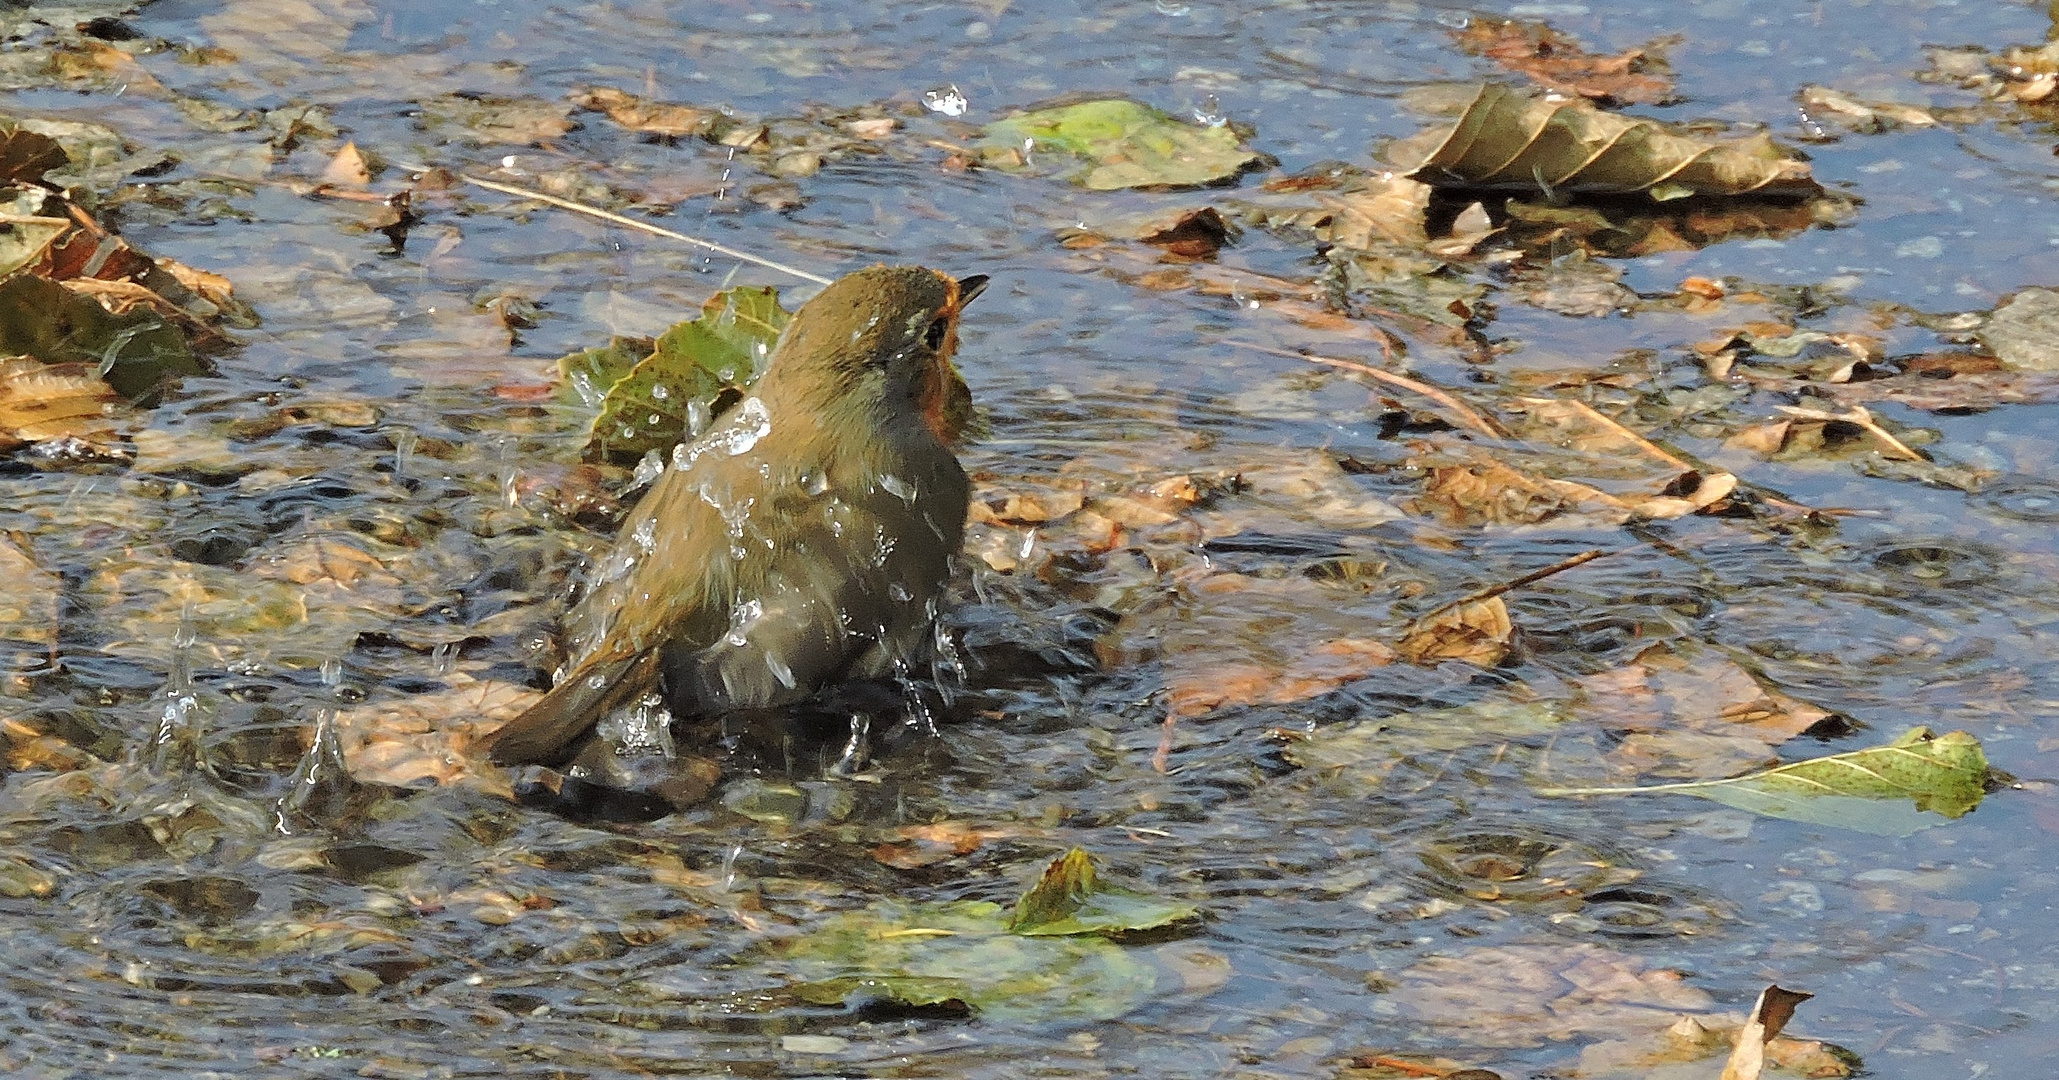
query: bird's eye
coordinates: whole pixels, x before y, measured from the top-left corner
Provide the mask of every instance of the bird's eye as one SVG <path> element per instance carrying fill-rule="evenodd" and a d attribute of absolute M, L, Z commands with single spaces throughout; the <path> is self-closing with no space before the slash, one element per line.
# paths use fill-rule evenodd
<path fill-rule="evenodd" d="M 928 347 L 934 351 L 942 348 L 949 331 L 948 319 L 939 316 L 928 327 L 925 334 L 925 340 Z"/>

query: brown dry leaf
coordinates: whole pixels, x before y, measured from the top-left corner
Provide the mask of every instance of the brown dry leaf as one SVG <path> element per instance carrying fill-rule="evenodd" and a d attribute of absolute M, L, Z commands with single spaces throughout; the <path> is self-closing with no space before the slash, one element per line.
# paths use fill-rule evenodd
<path fill-rule="evenodd" d="M 1576 709 L 1601 719 L 1618 730 L 1654 730 L 1667 727 L 1683 727 L 1721 733 L 1742 733 L 1769 747 L 1779 745 L 1828 719 L 1833 714 L 1768 687 L 1729 657 L 1713 650 L 1653 644 L 1624 666 L 1577 680 Z"/>
<path fill-rule="evenodd" d="M 369 163 L 353 141 L 348 141 L 329 161 L 318 179 L 318 183 L 326 187 L 362 189 L 369 187 L 372 178 Z"/>
<path fill-rule="evenodd" d="M 1657 1032 L 1674 1023 L 1680 1013 L 1703 1014 L 1713 1009 L 1714 1000 L 1669 969 L 1646 970 L 1644 960 L 1597 945 L 1517 945 L 1476 949 L 1453 956 L 1430 958 L 1402 972 L 1399 985 L 1386 996 L 1407 1016 L 1435 1025 L 1480 1046 L 1529 1047 L 1581 1036 L 1618 1037 L 1633 1031 Z"/>
<path fill-rule="evenodd" d="M 402 580 L 387 570 L 382 561 L 342 535 L 327 534 L 307 537 L 293 543 L 284 551 L 266 560 L 256 570 L 259 576 L 277 578 L 303 585 L 323 584 L 346 590 L 376 590 L 397 595 Z"/>
<path fill-rule="evenodd" d="M 474 739 L 499 728 L 542 697 L 541 692 L 508 682 L 462 682 L 448 690 L 368 705 L 337 713 L 336 729 L 347 769 L 359 781 L 396 786 L 416 786 L 426 779 L 440 785 L 461 783 L 501 795 L 511 794 L 505 772 L 468 757 L 468 748 Z"/>
<path fill-rule="evenodd" d="M 1624 735 L 1609 754 L 1610 769 L 1622 775 L 1688 778 L 1732 774 L 1766 766 L 1774 759 L 1773 748 L 1817 726 L 1834 714 L 1769 687 L 1726 655 L 1694 646 L 1658 644 L 1646 649 L 1627 665 L 1576 680 L 1574 711 Z"/>
<path fill-rule="evenodd" d="M 1327 219 L 1307 222 L 1316 229 L 1317 238 L 1345 248 L 1366 249 L 1383 242 L 1417 247 L 1429 242 L 1424 223 L 1432 189 L 1428 184 L 1390 173 L 1364 177 L 1339 195 L 1319 197 L 1328 211 Z"/>
<path fill-rule="evenodd" d="M 0 358 L 0 449 L 53 439 L 76 439 L 104 455 L 117 455 L 121 421 L 126 415 L 121 396 L 99 377 L 92 366 L 84 364 L 45 364 L 28 357 Z"/>
<path fill-rule="evenodd" d="M 1023 835 L 1023 831 L 1016 827 L 981 825 L 956 820 L 896 829 L 890 834 L 893 839 L 872 849 L 872 857 L 880 863 L 899 869 L 915 869 L 972 853 L 991 840 Z"/>
<path fill-rule="evenodd" d="M 1729 140 L 1712 140 L 1663 122 L 1603 112 L 1581 99 L 1555 100 L 1491 83 L 1483 85 L 1455 124 L 1435 127 L 1389 146 L 1383 156 L 1399 170 L 1433 185 L 1464 188 L 1604 194 L 1644 194 L 1660 202 L 1691 196 L 1813 196 L 1821 194 L 1807 164 L 1780 148 L 1764 132 Z"/>
<path fill-rule="evenodd" d="M 1446 660 L 1456 660 L 1486 668 L 1493 667 L 1506 657 L 1514 628 L 1503 600 L 1497 596 L 1483 600 L 1462 604 L 1437 612 L 1413 625 L 1395 648 L 1403 659 L 1421 665 L 1433 665 Z"/>
<path fill-rule="evenodd" d="M 630 130 L 666 138 L 710 135 L 722 115 L 718 112 L 684 105 L 655 102 L 621 90 L 607 87 L 592 87 L 572 95 L 572 102 L 580 108 L 605 113 L 612 122 Z"/>
<path fill-rule="evenodd" d="M 1568 512 L 1594 512 L 1627 520 L 1629 508 L 1622 500 L 1584 484 L 1533 476 L 1481 454 L 1475 464 L 1433 467 L 1422 494 L 1403 503 L 1405 509 L 1458 527 L 1532 525 Z"/>
<path fill-rule="evenodd" d="M 1393 648 L 1360 635 L 1367 618 L 1347 609 L 1357 592 L 1300 577 L 1266 578 L 1219 572 L 1189 584 L 1187 602 L 1175 611 L 1131 618 L 1097 648 L 1108 662 L 1132 662 L 1158 656 L 1164 668 L 1171 714 L 1178 717 L 1197 716 L 1223 707 L 1288 703 L 1316 696 L 1361 678 L 1393 661 Z"/>
<path fill-rule="evenodd" d="M 27 536 L 17 530 L 0 534 L 0 580 L 7 584 L 0 591 L 0 640 L 20 642 L 48 649 L 56 645 L 62 583 L 57 574 L 42 567 Z"/>
<path fill-rule="evenodd" d="M 1483 203 L 1475 202 L 1464 209 L 1454 218 L 1449 236 L 1428 242 L 1424 247 L 1429 253 L 1445 258 L 1458 258 L 1471 253 L 1477 246 L 1488 238 L 1504 230 L 1494 225 Z"/>
<path fill-rule="evenodd" d="M 1861 133 L 1877 133 L 1901 126 L 1916 128 L 1936 127 L 1941 121 L 1929 108 L 1895 102 L 1863 100 L 1832 88 L 1811 85 L 1805 87 L 1797 94 L 1801 104 L 1810 116 L 1829 118 Z"/>
<path fill-rule="evenodd" d="M 1212 206 L 1194 210 L 1182 211 L 1168 218 L 1160 218 L 1144 226 L 1137 237 L 1141 242 L 1165 249 L 1172 254 L 1186 258 L 1211 258 L 1232 239 L 1232 228 Z"/>
<path fill-rule="evenodd" d="M 1901 375 L 1885 379 L 1821 386 L 1821 394 L 1838 403 L 1889 402 L 1925 411 L 1980 411 L 2008 404 L 2039 404 L 2059 401 L 2059 373 L 1998 371 L 1957 375 L 1945 380 L 1918 374 Z"/>
<path fill-rule="evenodd" d="M 1768 1042 L 1778 1036 L 1800 1003 L 1814 997 L 1810 993 L 1787 990 L 1776 985 L 1769 985 L 1760 995 L 1747 1022 L 1739 1031 L 1735 1048 L 1723 1071 L 1721 1080 L 1760 1080 Z"/>
<path fill-rule="evenodd" d="M 48 71 L 55 77 L 70 80 L 100 80 L 119 81 L 123 86 L 123 93 L 162 94 L 166 88 L 129 53 L 103 42 L 82 40 L 61 46 L 51 52 Z"/>
<path fill-rule="evenodd" d="M 1734 1018 L 1714 1015 L 1684 1015 L 1663 1032 L 1637 1039 L 1609 1039 L 1582 1047 L 1575 1075 L 1586 1080 L 1649 1080 L 1654 1077 L 1701 1078 L 1716 1070 L 1712 1064 L 1703 1068 L 1687 1068 L 1719 1054 L 1735 1042 L 1743 1027 Z M 1847 1078 L 1854 1074 L 1850 1053 L 1819 1042 L 1781 1036 L 1765 1040 L 1764 1059 L 1779 1069 L 1799 1076 L 1817 1078 Z"/>
<path fill-rule="evenodd" d="M 992 477 L 977 477 L 969 515 L 971 521 L 979 523 L 1014 525 L 1037 525 L 1065 518 L 1081 509 L 1086 500 L 1086 482 L 1079 480 L 1059 480 L 1041 490 L 1033 490 L 1026 487 L 1004 490 L 995 485 Z"/>
<path fill-rule="evenodd" d="M 1454 34 L 1457 45 L 1464 51 L 1490 59 L 1508 69 L 1526 75 L 1545 88 L 1568 94 L 1626 104 L 1664 104 L 1676 96 L 1655 43 L 1614 56 L 1589 55 L 1574 38 L 1558 33 L 1542 22 L 1505 21 L 1482 17 Z"/>

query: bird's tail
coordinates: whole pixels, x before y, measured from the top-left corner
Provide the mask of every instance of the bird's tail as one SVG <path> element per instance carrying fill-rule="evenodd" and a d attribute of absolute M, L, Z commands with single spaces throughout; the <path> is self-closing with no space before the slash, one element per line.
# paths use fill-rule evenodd
<path fill-rule="evenodd" d="M 590 664 L 570 673 L 535 704 L 498 729 L 472 742 L 472 751 L 488 753 L 490 762 L 501 765 L 539 764 L 557 765 L 572 757 L 581 738 L 610 711 L 657 687 L 657 654 L 655 650 Z"/>

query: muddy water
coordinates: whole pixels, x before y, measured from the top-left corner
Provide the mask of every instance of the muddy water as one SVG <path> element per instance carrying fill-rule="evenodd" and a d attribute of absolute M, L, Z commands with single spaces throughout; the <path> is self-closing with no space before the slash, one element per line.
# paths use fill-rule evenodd
<path fill-rule="evenodd" d="M 1233 493 L 1213 542 L 1159 558 L 1285 582 L 1367 567 L 1446 598 L 1582 551 L 1652 538 L 1618 529 L 1445 530 L 1381 512 L 1417 489 L 1365 388 L 1227 343 L 1351 348 L 1227 298 L 1136 289 L 1055 243 L 1058 228 L 1194 203 L 1194 196 L 1086 194 L 1045 181 L 862 158 L 795 180 L 799 206 L 770 207 L 719 147 L 640 142 L 597 117 L 543 149 L 426 126 L 414 100 L 458 92 L 555 98 L 594 82 L 764 116 L 961 90 L 973 122 L 1064 93 L 1113 92 L 1255 126 L 1255 144 L 1292 171 L 1416 128 L 1398 102 L 1409 86 L 1489 73 L 1446 43 L 1460 9 L 1401 3 L 862 4 L 158 3 L 128 18 L 142 34 L 232 52 L 208 65 L 144 57 L 162 92 L 115 83 L 11 92 L 8 112 L 105 123 L 179 160 L 113 215 L 136 246 L 225 274 L 264 320 L 238 351 L 152 412 L 133 470 L 5 469 L 0 527 L 22 530 L 63 585 L 59 670 L 21 658 L 0 709 L 118 766 L 107 770 L 17 769 L 0 790 L 5 856 L 0 1061 L 13 1076 L 1331 1076 L 1355 1053 L 1423 1053 L 1526 1076 L 1639 1026 L 1636 1011 L 1740 1011 L 1769 980 L 1815 992 L 1796 1028 L 1858 1051 L 1877 1077 L 2048 1077 L 2059 1057 L 2052 908 L 2052 650 L 2059 413 L 2038 405 L 1946 417 L 1880 408 L 2000 479 L 1978 494 L 1863 476 L 1842 461 L 1752 462 L 1746 479 L 1802 504 L 1858 512 L 1787 533 L 1699 520 L 1510 598 L 1526 650 L 1498 671 L 1396 666 L 1318 698 L 1187 723 L 1166 776 L 1151 769 L 1166 673 L 1120 660 L 1109 623 L 1164 580 L 1114 558 L 1059 561 L 1033 581 L 975 562 L 959 585 L 969 684 L 936 734 L 892 746 L 870 783 L 824 782 L 801 760 L 650 825 L 587 826 L 471 791 L 328 787 L 281 828 L 274 811 L 321 711 L 438 692 L 459 678 L 526 681 L 569 572 L 603 541 L 546 511 L 579 440 L 533 398 L 555 357 L 615 333 L 656 333 L 729 281 L 807 286 L 611 226 L 479 194 L 431 206 L 399 252 L 363 227 L 368 209 L 262 181 L 318 174 L 341 137 L 317 133 L 265 165 L 259 132 L 203 129 L 173 96 L 249 110 L 320 104 L 357 145 L 387 160 L 491 170 L 515 183 L 573 165 L 674 205 L 665 223 L 834 275 L 883 258 L 994 278 L 967 318 L 960 361 L 991 430 L 964 458 L 989 485 L 1038 490 L 1065 467 L 1139 476 L 1300 469 L 1313 451 L 1383 468 L 1346 478 L 1350 502 Z M 1852 734 L 1783 748 L 1789 758 L 1871 746 L 1916 723 L 1977 734 L 1997 765 L 2030 781 L 1954 823 L 1898 840 L 1753 816 L 1687 798 L 1570 802 L 1531 795 L 1539 769 L 1606 753 L 1605 735 L 1512 727 L 1504 739 L 1419 742 L 1379 781 L 1292 768 L 1265 728 L 1318 729 L 1516 697 L 1549 704 L 1660 641 L 1746 659 L 1770 686 L 1849 719 Z M 1119 1020 L 1043 1021 L 799 1004 L 751 948 L 884 898 L 1009 900 L 1065 845 L 1094 849 L 1114 879 L 1201 906 L 1205 924 L 1148 949 L 1159 989 Z M 1988 308 L 2014 288 L 2059 282 L 2050 132 L 2027 120 L 1848 137 L 1810 147 L 1818 177 L 1865 200 L 1845 227 L 1623 261 L 1630 288 L 1668 292 L 1691 274 L 1783 286 L 1839 280 L 1837 317 L 1885 301 L 1932 313 Z M 2024 5 L 1515 4 L 1606 52 L 1669 34 L 1685 104 L 1657 115 L 1760 121 L 1785 138 L 1807 134 L 1792 93 L 1813 82 L 1876 98 L 1946 101 L 1948 91 L 1912 80 L 1928 44 L 2038 42 L 2048 23 Z M 1692 332 L 1640 318 L 1571 319 L 1507 302 L 1488 334 L 1510 343 L 1491 372 L 1593 367 L 1637 349 L 1690 385 Z M 326 536 L 375 554 L 390 570 L 311 608 L 292 560 Z M 999 834 L 968 854 L 907 871 L 874 858 L 900 825 L 972 821 Z M 1280 603 L 1175 611 L 1168 632 L 1276 649 Z M 1339 605 L 1310 633 L 1391 635 L 1427 603 L 1382 585 Z M 1563 998 L 1581 961 L 1594 976 L 1676 969 L 1699 1005 L 1658 992 Z M 1302 273 L 1309 247 L 1253 233 L 1225 259 L 1262 273 Z M 514 345 L 481 303 L 510 293 L 540 308 Z M 1447 386 L 1478 377 L 1457 356 L 1425 347 L 1413 370 Z M 1482 974 L 1534 965 L 1551 976 L 1511 989 Z M 1687 425 L 1665 433 L 1688 452 L 1717 453 Z"/>

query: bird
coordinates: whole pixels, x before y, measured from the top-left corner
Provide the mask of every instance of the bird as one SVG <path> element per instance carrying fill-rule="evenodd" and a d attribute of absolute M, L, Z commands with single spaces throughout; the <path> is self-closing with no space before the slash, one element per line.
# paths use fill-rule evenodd
<path fill-rule="evenodd" d="M 515 718 L 472 743 L 497 765 L 563 765 L 592 740 L 585 738 L 611 710 L 658 704 L 677 717 L 710 717 L 803 705 L 846 682 L 901 677 L 931 649 L 953 559 L 962 547 L 971 486 L 953 450 L 970 407 L 954 366 L 960 312 L 988 284 L 985 275 L 958 278 L 926 267 L 878 264 L 836 279 L 798 309 L 780 335 L 758 380 L 701 435 L 675 447 L 664 469 L 624 520 L 612 549 L 596 564 L 561 627 L 567 659 L 550 691 Z"/>

